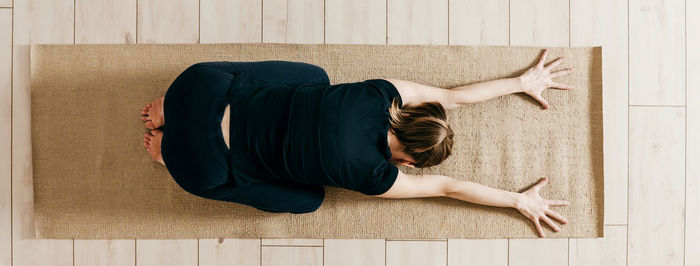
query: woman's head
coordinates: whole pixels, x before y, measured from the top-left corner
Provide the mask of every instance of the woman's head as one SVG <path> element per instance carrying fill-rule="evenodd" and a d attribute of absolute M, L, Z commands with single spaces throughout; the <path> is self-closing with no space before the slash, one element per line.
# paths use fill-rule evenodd
<path fill-rule="evenodd" d="M 411 157 L 415 167 L 422 168 L 438 165 L 450 156 L 453 144 L 453 138 L 454 134 L 447 122 L 446 117 L 446 111 L 440 103 L 436 102 L 425 102 L 415 106 L 409 105 L 402 108 L 399 105 L 399 99 L 395 97 L 389 110 L 390 116 L 390 130 L 403 147 L 402 153 Z"/>

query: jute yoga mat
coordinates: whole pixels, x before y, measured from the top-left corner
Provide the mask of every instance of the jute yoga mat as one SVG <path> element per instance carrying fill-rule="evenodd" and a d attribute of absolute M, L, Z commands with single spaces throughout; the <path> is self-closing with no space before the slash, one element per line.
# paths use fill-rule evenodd
<path fill-rule="evenodd" d="M 32 126 L 35 218 L 38 238 L 423 238 L 532 238 L 537 236 L 531 222 L 512 209 L 479 206 L 448 198 L 382 199 L 339 188 L 326 187 L 326 200 L 317 212 L 299 215 L 262 212 L 248 206 L 199 198 L 185 192 L 173 181 L 165 168 L 151 159 L 142 145 L 145 128 L 139 117 L 141 108 L 155 97 L 164 95 L 169 85 L 180 72 L 193 63 L 218 60 L 253 61 L 273 59 L 308 62 L 325 67 L 333 83 L 388 77 L 403 79 L 444 87 L 516 75 L 535 63 L 541 52 L 539 48 L 511 47 L 316 45 L 271 44 L 195 44 L 191 45 L 53 45 L 32 47 Z M 601 92 L 601 48 L 553 48 L 547 61 L 563 56 L 568 57 L 561 67 L 574 67 L 575 73 L 557 80 L 574 86 L 572 91 L 548 90 L 544 93 L 552 108 L 544 112 L 536 102 L 519 93 L 451 110 L 448 118 L 456 134 L 456 146 L 452 156 L 440 166 L 424 171 L 439 173 L 512 191 L 524 190 L 545 175 L 551 178 L 550 183 L 542 192 L 545 198 L 571 200 L 572 206 L 556 209 L 570 220 L 561 233 L 548 233 L 548 237 L 601 237 L 603 233 L 603 138 Z"/>

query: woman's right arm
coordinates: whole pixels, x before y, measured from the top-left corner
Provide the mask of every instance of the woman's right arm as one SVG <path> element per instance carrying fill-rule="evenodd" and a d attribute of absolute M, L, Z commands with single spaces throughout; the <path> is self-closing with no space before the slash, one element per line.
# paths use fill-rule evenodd
<path fill-rule="evenodd" d="M 545 237 L 539 221 L 542 220 L 557 232 L 561 229 L 548 217 L 550 216 L 565 224 L 569 222 L 562 216 L 549 208 L 552 206 L 564 206 L 570 203 L 566 201 L 543 199 L 539 194 L 540 189 L 548 183 L 547 178 L 543 178 L 539 183 L 523 193 L 514 192 L 493 188 L 472 182 L 460 180 L 441 175 L 415 175 L 405 174 L 399 171 L 396 181 L 388 191 L 383 194 L 376 196 L 387 198 L 410 198 L 443 196 L 477 204 L 500 207 L 510 207 L 516 209 L 533 222 L 540 236 Z"/>

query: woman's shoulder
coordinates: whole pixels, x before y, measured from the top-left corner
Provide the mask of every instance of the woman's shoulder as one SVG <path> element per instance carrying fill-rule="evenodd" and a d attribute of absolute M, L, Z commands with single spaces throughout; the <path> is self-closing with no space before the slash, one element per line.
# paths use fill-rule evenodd
<path fill-rule="evenodd" d="M 401 96 L 398 90 L 392 83 L 385 79 L 372 79 L 364 81 L 366 85 L 373 89 L 374 92 L 389 103 L 391 103 L 394 98 L 398 98 L 400 106 L 402 105 L 402 101 Z"/>

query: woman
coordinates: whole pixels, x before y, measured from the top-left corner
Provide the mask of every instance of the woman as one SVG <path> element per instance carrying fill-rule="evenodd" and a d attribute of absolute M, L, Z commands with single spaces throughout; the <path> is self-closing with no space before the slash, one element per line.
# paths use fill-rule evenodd
<path fill-rule="evenodd" d="M 153 159 L 166 166 L 174 180 L 186 191 L 204 198 L 245 204 L 264 211 L 300 213 L 313 212 L 320 206 L 325 195 L 323 185 L 335 186 L 385 198 L 448 197 L 479 204 L 514 208 L 533 221 L 540 236 L 544 237 L 540 219 L 557 231 L 561 230 L 550 217 L 567 224 L 566 219 L 552 210 L 550 206 L 567 205 L 566 201 L 547 200 L 540 197 L 539 191 L 547 182 L 546 178 L 524 193 L 510 192 L 440 175 L 412 175 L 402 173 L 393 163 L 417 168 L 438 165 L 450 155 L 453 143 L 453 133 L 446 121 L 445 109 L 521 91 L 531 96 L 547 110 L 548 102 L 540 96 L 545 88 L 571 89 L 566 85 L 553 82 L 552 78 L 569 74 L 572 68 L 551 72 L 564 58 L 543 65 L 549 50 L 545 50 L 537 64 L 519 77 L 489 81 L 448 89 L 437 88 L 395 79 L 375 79 L 362 82 L 331 85 L 324 70 L 311 64 L 277 61 L 253 62 L 218 62 L 198 63 L 188 68 L 175 79 L 164 97 L 157 98 L 142 109 L 142 119 L 151 131 L 145 134 L 144 144 Z"/>

